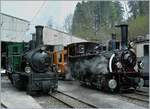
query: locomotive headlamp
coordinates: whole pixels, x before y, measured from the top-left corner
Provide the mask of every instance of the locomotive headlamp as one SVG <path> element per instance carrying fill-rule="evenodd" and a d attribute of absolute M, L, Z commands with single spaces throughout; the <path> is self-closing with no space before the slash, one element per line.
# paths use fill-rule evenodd
<path fill-rule="evenodd" d="M 26 68 L 25 66 L 25 71 L 26 73 L 30 73 L 31 71 L 31 69 L 28 65 Z"/>
<path fill-rule="evenodd" d="M 142 69 L 144 69 L 144 63 L 142 62 L 139 63 L 139 68 Z"/>
<path fill-rule="evenodd" d="M 108 83 L 109 88 L 111 89 L 115 89 L 117 87 L 117 83 L 115 79 L 110 79 Z"/>
<path fill-rule="evenodd" d="M 121 69 L 122 67 L 122 66 L 121 62 L 117 62 L 117 64 L 116 62 L 117 68 Z"/>

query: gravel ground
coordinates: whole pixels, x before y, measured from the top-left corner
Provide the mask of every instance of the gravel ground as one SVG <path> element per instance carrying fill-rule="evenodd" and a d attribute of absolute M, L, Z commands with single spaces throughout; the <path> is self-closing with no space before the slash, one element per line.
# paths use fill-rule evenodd
<path fill-rule="evenodd" d="M 144 103 L 126 98 L 122 97 L 118 94 L 112 95 L 114 94 L 111 94 L 105 93 L 99 90 L 93 89 L 89 87 L 82 86 L 78 83 L 80 82 L 72 81 L 73 82 L 65 81 L 59 81 L 59 85 L 58 90 L 69 95 L 74 96 L 80 99 L 91 102 L 91 104 L 95 104 L 97 107 L 104 108 L 134 108 L 139 109 L 137 108 L 143 109 L 148 108 L 148 104 L 146 103 Z"/>
<path fill-rule="evenodd" d="M 127 101 L 127 102 L 136 104 L 137 105 L 147 108 L 149 107 L 149 104 L 145 102 L 142 102 L 137 100 L 133 100 L 126 97 L 118 96 L 116 97 L 119 98 L 121 100 Z"/>
<path fill-rule="evenodd" d="M 33 96 L 33 97 L 38 104 L 39 102 L 39 106 L 40 105 L 44 108 L 67 108 L 67 106 L 59 101 L 55 99 L 48 95 L 38 94 L 40 95 Z M 7 76 L 2 76 L 1 79 L 2 82 L 1 87 L 1 92 L 5 92 L 6 90 L 10 90 L 10 86 L 16 90 L 17 92 L 18 90 L 15 88 L 11 86 L 13 85 L 11 85 L 9 80 Z M 5 108 L 5 107 L 1 105 L 1 108 Z M 24 92 L 24 93 L 26 92 L 22 91 L 19 90 L 19 92 Z"/>
<path fill-rule="evenodd" d="M 42 95 L 40 96 L 33 96 L 34 99 L 44 108 L 68 108 L 68 106 L 67 106 L 61 102 L 57 100 L 56 99 L 51 97 L 52 96 L 46 95 Z"/>
<path fill-rule="evenodd" d="M 71 81 L 59 81 L 59 86 L 58 90 L 59 90 L 72 96 L 76 96 L 75 97 L 86 101 L 86 100 L 92 104 L 92 103 L 97 106 L 101 108 L 125 108 L 123 107 L 130 108 L 134 108 L 138 109 L 139 108 L 141 109 L 148 108 L 148 104 L 133 100 L 117 95 L 108 94 L 95 89 L 92 89 L 88 87 L 79 86 L 81 85 L 77 82 Z M 32 97 L 44 108 L 68 108 L 68 106 L 54 98 L 48 95 L 43 95 L 37 95 Z M 3 88 L 6 88 L 7 84 L 6 85 L 5 82 L 2 85 L 2 90 L 1 90 L 3 93 Z M 6 80 L 8 81 L 7 77 Z"/>
<path fill-rule="evenodd" d="M 37 109 L 43 108 L 29 95 L 27 95 L 25 91 L 21 91 L 12 86 L 12 85 L 8 79 L 7 77 L 1 77 L 1 106 L 2 104 L 4 105 L 3 108 L 5 106 L 9 108 L 15 108 L 13 109 L 18 108 L 18 109 L 21 108 L 39 108 Z"/>

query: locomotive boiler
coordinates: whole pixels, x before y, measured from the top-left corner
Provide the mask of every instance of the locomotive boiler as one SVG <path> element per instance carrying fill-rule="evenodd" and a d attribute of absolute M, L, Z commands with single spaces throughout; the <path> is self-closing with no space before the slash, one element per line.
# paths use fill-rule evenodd
<path fill-rule="evenodd" d="M 105 47 L 96 43 L 90 42 L 76 43 L 68 45 L 70 72 L 71 70 L 73 76 L 78 79 L 83 84 L 94 86 L 95 86 L 100 89 L 111 92 L 117 92 L 123 89 L 127 89 L 131 88 L 131 87 L 135 89 L 138 87 L 142 87 L 143 85 L 143 81 L 142 74 L 139 70 L 137 63 L 136 55 L 133 48 L 133 44 L 132 42 L 128 45 L 127 46 L 127 41 L 128 25 L 120 25 L 117 27 L 121 27 L 121 49 L 117 49 L 109 51 L 103 49 L 107 49 Z"/>
<path fill-rule="evenodd" d="M 50 54 L 49 46 L 43 45 L 43 26 L 36 26 L 36 38 L 33 38 L 33 40 L 29 42 L 28 47 L 29 45 L 28 50 L 25 51 L 25 53 L 21 54 L 20 55 L 21 60 L 20 64 L 20 68 L 14 71 L 9 72 L 8 75 L 14 86 L 20 89 L 24 89 L 28 91 L 27 92 L 28 94 L 32 94 L 36 92 L 42 92 L 46 93 L 55 91 L 57 88 L 57 81 L 58 83 L 57 77 L 57 73 L 55 69 L 55 67 L 52 62 L 52 58 L 53 54 L 51 52 Z"/>

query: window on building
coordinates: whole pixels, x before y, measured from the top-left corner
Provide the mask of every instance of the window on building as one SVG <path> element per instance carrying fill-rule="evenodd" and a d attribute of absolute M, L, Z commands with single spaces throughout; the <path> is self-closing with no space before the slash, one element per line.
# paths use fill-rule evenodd
<path fill-rule="evenodd" d="M 79 45 L 79 53 L 84 53 L 84 45 Z"/>

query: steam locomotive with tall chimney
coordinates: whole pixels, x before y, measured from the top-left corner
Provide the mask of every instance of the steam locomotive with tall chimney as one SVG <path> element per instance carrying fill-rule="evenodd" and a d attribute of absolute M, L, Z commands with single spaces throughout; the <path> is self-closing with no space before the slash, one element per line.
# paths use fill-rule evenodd
<path fill-rule="evenodd" d="M 43 44 L 43 26 L 36 26 L 36 34 L 30 42 L 23 47 L 24 51 L 24 53 L 23 54 L 19 54 L 19 57 L 17 58 L 21 59 L 18 69 L 14 70 L 16 71 L 11 71 L 7 72 L 8 76 L 11 81 L 11 82 L 16 88 L 26 90 L 28 94 L 32 94 L 36 92 L 42 92 L 46 93 L 55 91 L 57 88 L 58 81 L 57 76 L 57 74 L 55 66 L 52 61 L 53 52 L 50 52 L 49 48 L 50 47 Z M 25 49 L 26 48 L 28 49 Z"/>
<path fill-rule="evenodd" d="M 144 83 L 141 72 L 142 64 L 137 62 L 136 55 L 134 51 L 134 43 L 130 42 L 128 45 L 128 25 L 118 25 L 121 29 L 121 48 L 117 47 L 119 42 L 114 43 L 114 39 L 111 43 L 112 46 L 107 46 L 111 49 L 107 50 L 106 51 L 106 47 L 97 43 L 91 42 L 87 42 L 73 43 L 66 46 L 62 52 L 60 58 L 61 62 L 58 64 L 58 54 L 56 50 L 51 50 L 51 45 L 43 45 L 43 26 L 36 26 L 36 34 L 33 38 L 28 44 L 23 46 L 24 53 L 20 54 L 13 54 L 13 56 L 9 56 L 10 60 L 15 60 L 11 58 L 18 57 L 17 59 L 21 59 L 22 60 L 15 65 L 16 70 L 7 69 L 7 73 L 9 78 L 14 86 L 20 89 L 26 89 L 28 94 L 33 94 L 34 92 L 41 91 L 45 93 L 52 92 L 56 90 L 58 86 L 58 74 L 59 74 L 58 70 L 60 69 L 62 70 L 61 74 L 64 75 L 68 74 L 68 78 L 72 77 L 76 78 L 83 84 L 94 86 L 100 89 L 107 91 L 113 92 L 117 92 L 122 89 L 128 89 L 132 87 L 136 89 L 138 87 L 142 87 Z M 13 49 L 16 51 L 16 48 Z M 7 66 L 11 66 L 11 64 Z"/>
<path fill-rule="evenodd" d="M 105 91 L 113 92 L 117 92 L 123 89 L 127 89 L 131 88 L 131 87 L 135 89 L 138 87 L 142 87 L 144 82 L 142 77 L 142 73 L 140 71 L 140 65 L 142 64 L 137 62 L 136 55 L 134 51 L 134 43 L 132 42 L 131 41 L 128 45 L 128 25 L 125 24 L 116 26 L 121 28 L 121 47 L 120 49 L 106 50 L 106 47 L 103 46 L 98 44 L 99 43 L 87 42 L 79 43 L 75 43 L 68 45 L 68 67 L 73 76 L 78 79 L 81 83 L 82 84 L 87 85 L 94 86 Z"/>

